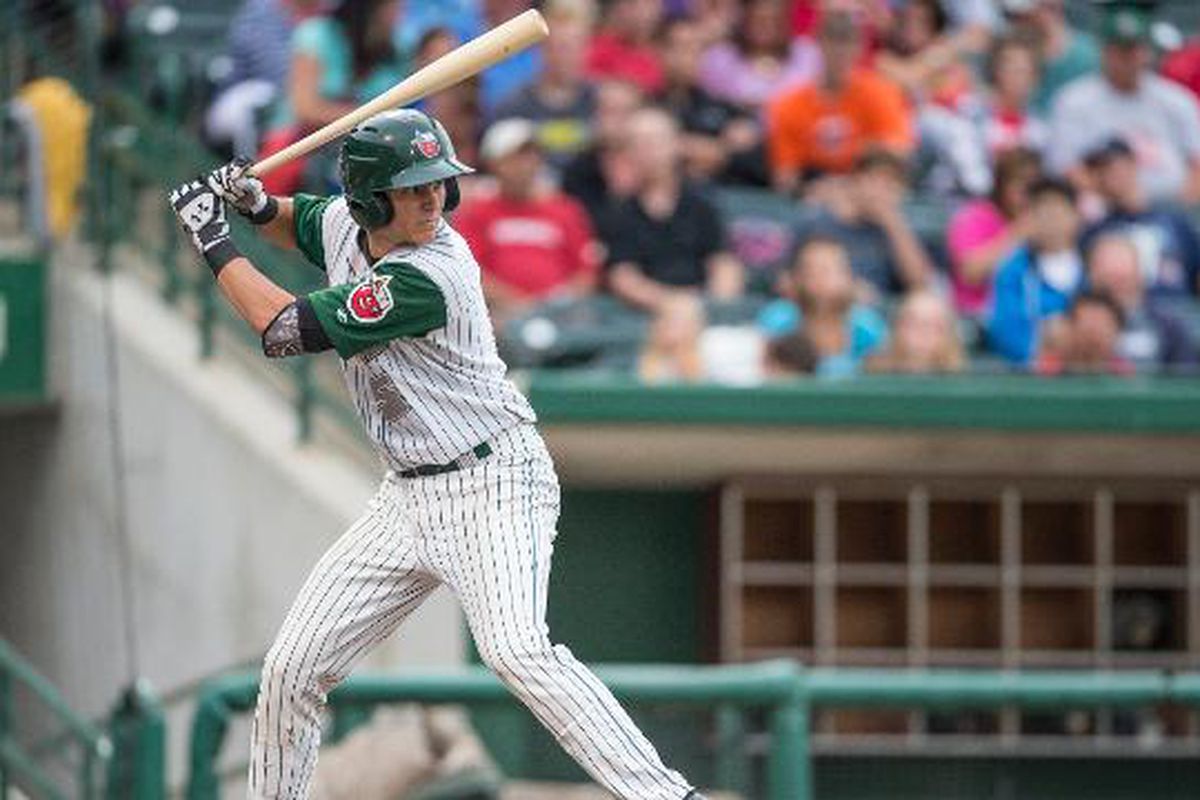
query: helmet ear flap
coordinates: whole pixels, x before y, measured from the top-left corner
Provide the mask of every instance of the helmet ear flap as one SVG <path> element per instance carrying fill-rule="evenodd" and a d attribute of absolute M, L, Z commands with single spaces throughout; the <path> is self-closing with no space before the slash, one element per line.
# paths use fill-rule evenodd
<path fill-rule="evenodd" d="M 355 197 L 347 196 L 347 204 L 352 218 L 363 228 L 367 230 L 373 230 L 387 225 L 391 220 L 394 212 L 393 207 L 385 192 L 376 192 L 366 199 Z"/>

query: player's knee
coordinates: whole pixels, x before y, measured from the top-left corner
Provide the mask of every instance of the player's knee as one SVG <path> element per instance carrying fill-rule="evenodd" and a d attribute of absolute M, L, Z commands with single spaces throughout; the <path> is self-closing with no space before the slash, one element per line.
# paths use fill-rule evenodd
<path fill-rule="evenodd" d="M 503 681 L 521 677 L 555 659 L 555 649 L 547 637 L 532 637 L 523 640 L 513 641 L 501 639 L 480 645 L 480 654 L 485 664 Z"/>

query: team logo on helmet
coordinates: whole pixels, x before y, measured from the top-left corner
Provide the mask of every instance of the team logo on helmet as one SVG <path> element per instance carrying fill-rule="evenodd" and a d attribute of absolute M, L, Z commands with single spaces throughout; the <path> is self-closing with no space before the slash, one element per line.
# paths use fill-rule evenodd
<path fill-rule="evenodd" d="M 439 155 L 441 151 L 441 147 L 437 138 L 434 134 L 427 131 L 421 131 L 416 133 L 412 143 L 413 148 L 426 158 L 433 158 Z"/>
<path fill-rule="evenodd" d="M 394 301 L 388 286 L 392 276 L 384 275 L 374 275 L 355 287 L 347 299 L 346 306 L 352 317 L 357 321 L 363 323 L 374 323 L 384 318 L 394 305 Z"/>

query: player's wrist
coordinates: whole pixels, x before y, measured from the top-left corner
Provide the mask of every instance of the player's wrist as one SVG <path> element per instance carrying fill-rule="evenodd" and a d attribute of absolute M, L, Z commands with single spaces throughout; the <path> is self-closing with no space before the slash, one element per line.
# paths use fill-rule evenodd
<path fill-rule="evenodd" d="M 253 224 L 260 226 L 268 223 L 275 219 L 279 212 L 279 202 L 275 197 L 264 193 L 253 206 L 246 210 L 239 209 L 239 213 Z"/>
<path fill-rule="evenodd" d="M 205 248 L 202 253 L 204 258 L 215 278 L 219 277 L 220 272 L 233 260 L 242 256 L 242 254 L 230 237 L 226 236 Z"/>

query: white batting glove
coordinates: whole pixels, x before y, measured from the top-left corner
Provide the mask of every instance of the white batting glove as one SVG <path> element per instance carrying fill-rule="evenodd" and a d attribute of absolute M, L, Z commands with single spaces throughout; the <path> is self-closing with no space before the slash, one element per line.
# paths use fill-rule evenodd
<path fill-rule="evenodd" d="M 218 196 L 240 214 L 255 224 L 265 224 L 275 217 L 278 211 L 278 202 L 265 191 L 262 181 L 256 176 L 247 171 L 252 162 L 244 158 L 239 158 L 207 174 L 207 183 Z"/>
<path fill-rule="evenodd" d="M 188 235 L 197 251 L 203 256 L 215 275 L 232 260 L 241 255 L 230 237 L 230 227 L 226 218 L 225 208 L 218 195 L 200 177 L 175 188 L 169 195 L 169 200 L 184 230 Z"/>

